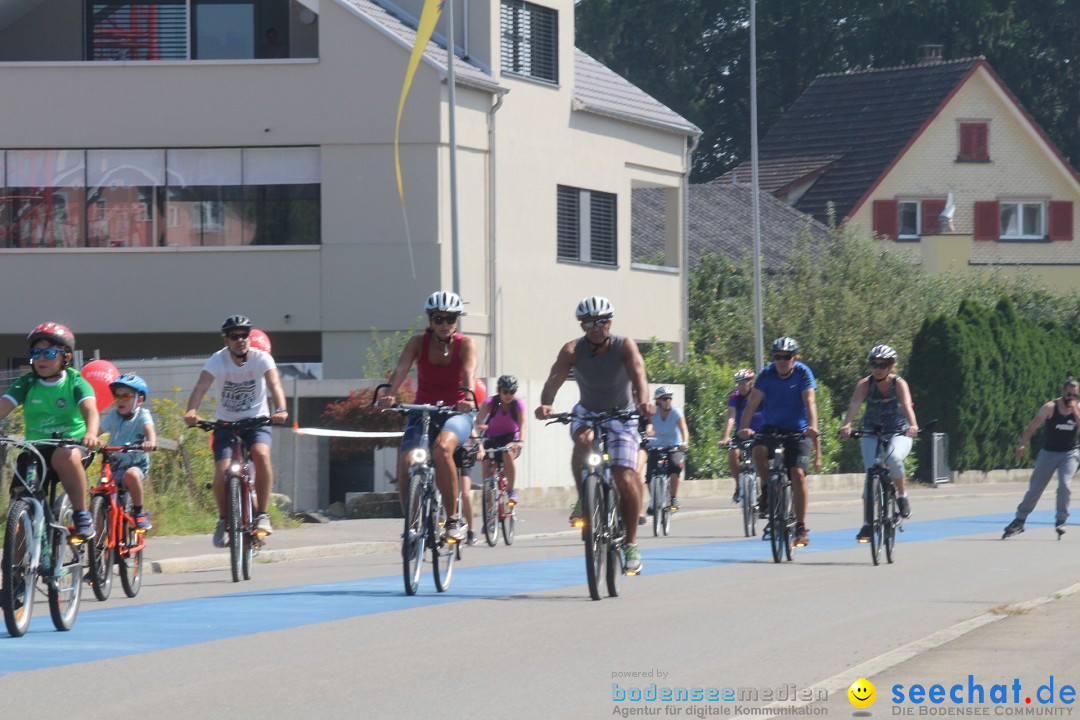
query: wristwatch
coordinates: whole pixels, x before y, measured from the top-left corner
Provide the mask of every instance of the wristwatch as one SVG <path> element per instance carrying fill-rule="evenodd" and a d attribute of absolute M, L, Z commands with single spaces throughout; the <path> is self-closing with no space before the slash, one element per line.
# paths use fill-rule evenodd
<path fill-rule="evenodd" d="M 288 413 L 287 408 L 280 407 L 275 409 L 275 414 L 278 413 Z"/>

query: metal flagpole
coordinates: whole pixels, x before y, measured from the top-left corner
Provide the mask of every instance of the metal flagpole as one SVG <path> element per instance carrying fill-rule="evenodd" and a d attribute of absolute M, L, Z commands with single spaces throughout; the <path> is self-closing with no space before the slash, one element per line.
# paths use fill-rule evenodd
<path fill-rule="evenodd" d="M 454 0 L 446 0 L 447 36 L 447 51 L 449 118 L 450 198 L 452 246 L 453 291 L 461 295 L 461 257 L 458 226 L 457 189 L 456 122 L 455 114 L 456 102 L 455 53 Z"/>
<path fill-rule="evenodd" d="M 755 360 L 757 369 L 764 367 L 764 350 L 761 269 L 761 240 L 758 159 L 758 131 L 756 77 L 756 0 L 750 0 L 750 64 L 751 86 L 751 159 L 753 215 L 753 269 L 755 336 Z"/>

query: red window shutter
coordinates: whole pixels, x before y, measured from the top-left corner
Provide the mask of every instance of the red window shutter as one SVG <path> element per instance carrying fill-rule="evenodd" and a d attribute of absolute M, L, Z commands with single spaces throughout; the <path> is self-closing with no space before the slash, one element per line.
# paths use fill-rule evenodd
<path fill-rule="evenodd" d="M 1053 241 L 1073 241 L 1073 203 L 1069 201 L 1050 201 L 1049 206 L 1049 238 Z"/>
<path fill-rule="evenodd" d="M 1000 209 L 998 201 L 987 201 L 985 202 L 976 202 L 974 207 L 975 225 L 974 240 L 998 240 L 1000 236 Z"/>
<path fill-rule="evenodd" d="M 989 159 L 988 144 L 988 125 L 984 123 L 974 125 L 974 130 L 975 160 L 981 161 L 985 161 Z"/>
<path fill-rule="evenodd" d="M 898 200 L 876 200 L 873 202 L 872 219 L 874 232 L 895 241 L 898 235 Z"/>
<path fill-rule="evenodd" d="M 984 123 L 960 123 L 960 144 L 958 160 L 965 161 L 985 161 L 989 159 L 988 144 L 988 125 Z"/>
<path fill-rule="evenodd" d="M 922 201 L 922 222 L 921 235 L 935 235 L 940 233 L 940 225 L 939 216 L 944 210 L 946 205 L 946 201 L 942 199 L 932 199 Z"/>

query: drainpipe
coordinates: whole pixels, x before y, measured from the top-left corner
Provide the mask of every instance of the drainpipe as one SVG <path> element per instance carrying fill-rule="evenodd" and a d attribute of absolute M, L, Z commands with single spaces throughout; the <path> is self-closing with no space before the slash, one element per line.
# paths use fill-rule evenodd
<path fill-rule="evenodd" d="M 499 91 L 495 102 L 488 112 L 489 173 L 488 188 L 488 283 L 489 295 L 488 300 L 489 332 L 487 359 L 489 377 L 501 367 L 501 358 L 497 356 L 498 308 L 497 268 L 496 205 L 497 194 L 496 171 L 496 131 L 495 114 L 501 107 L 506 91 Z"/>
<path fill-rule="evenodd" d="M 690 270 L 689 229 L 689 180 L 692 164 L 692 156 L 700 140 L 700 135 L 692 135 L 687 145 L 682 183 L 682 214 L 680 232 L 680 251 L 682 318 L 682 339 L 679 357 L 679 362 L 685 362 L 688 356 L 690 336 L 689 299 L 689 274 Z"/>

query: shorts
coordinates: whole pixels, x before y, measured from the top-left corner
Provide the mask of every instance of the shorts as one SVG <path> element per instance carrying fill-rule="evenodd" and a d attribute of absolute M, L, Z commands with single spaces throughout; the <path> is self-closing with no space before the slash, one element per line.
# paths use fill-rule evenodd
<path fill-rule="evenodd" d="M 52 454 L 59 448 L 54 445 L 42 445 L 37 447 L 47 464 L 44 470 L 45 477 L 58 483 L 59 479 L 51 465 Z M 16 459 L 16 471 L 20 477 L 26 478 L 27 470 L 31 463 L 32 459 L 36 460 L 36 456 L 27 450 L 19 454 Z M 82 464 L 84 469 L 90 466 L 94 456 L 85 448 L 81 448 L 83 453 Z M 12 478 L 9 490 L 13 496 L 24 489 L 21 483 Z M 37 477 L 36 486 L 41 487 L 41 478 Z"/>
<path fill-rule="evenodd" d="M 668 454 L 668 468 L 669 474 L 679 475 L 683 472 L 685 461 L 685 453 L 682 451 L 674 451 Z M 650 479 L 654 474 L 659 458 L 659 453 L 651 451 L 649 451 L 646 479 Z"/>
<path fill-rule="evenodd" d="M 901 479 L 905 477 L 904 462 L 912 447 L 913 439 L 906 436 L 892 436 L 887 449 L 886 460 L 890 478 L 895 479 Z M 865 469 L 870 469 L 874 464 L 876 460 L 877 439 L 873 437 L 863 437 L 861 446 Z"/>
<path fill-rule="evenodd" d="M 441 431 L 446 430 L 455 434 L 459 446 L 463 445 L 470 435 L 475 422 L 475 415 L 471 412 L 448 415 L 432 415 L 429 430 L 429 449 Z M 419 447 L 422 434 L 422 415 L 418 413 L 410 413 L 407 419 L 399 451 L 404 452 Z"/>
<path fill-rule="evenodd" d="M 808 471 L 813 445 L 812 440 L 804 435 L 796 438 L 783 441 L 784 459 L 784 466 L 789 469 L 798 467 L 804 471 Z M 789 433 L 795 431 L 782 429 L 774 426 L 764 426 L 761 431 L 762 435 L 770 432 Z M 769 448 L 770 452 L 776 448 L 775 442 L 763 439 L 756 444 L 761 444 Z"/>
<path fill-rule="evenodd" d="M 133 454 L 123 454 L 117 459 L 110 461 L 111 470 L 115 478 L 120 479 L 127 469 L 134 467 L 140 470 L 144 478 L 147 476 L 150 467 L 149 456 L 144 453 L 135 453 Z"/>
<path fill-rule="evenodd" d="M 215 462 L 232 458 L 232 441 L 234 434 L 233 430 L 223 429 L 214 430 L 212 444 Z M 272 434 L 269 426 L 260 426 L 243 431 L 239 434 L 249 448 L 257 444 L 263 444 L 270 448 L 272 444 Z"/>
<path fill-rule="evenodd" d="M 610 420 L 603 424 L 608 429 L 608 451 L 611 465 L 630 468 L 636 472 L 637 468 L 637 461 L 641 438 L 636 421 L 623 422 L 618 420 Z M 570 432 L 572 438 L 576 438 L 579 432 L 583 429 L 589 427 L 585 421 L 577 418 L 572 421 Z M 576 417 L 590 412 L 578 403 L 572 411 Z"/>

